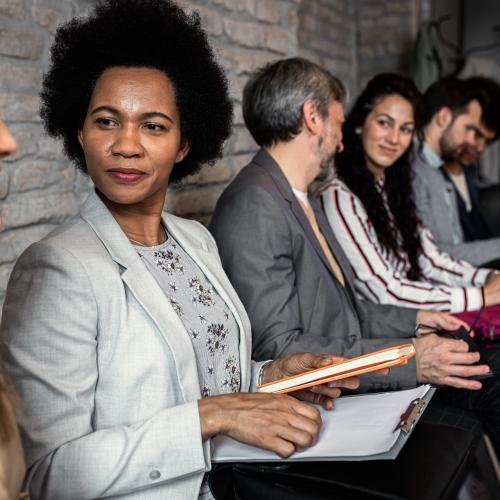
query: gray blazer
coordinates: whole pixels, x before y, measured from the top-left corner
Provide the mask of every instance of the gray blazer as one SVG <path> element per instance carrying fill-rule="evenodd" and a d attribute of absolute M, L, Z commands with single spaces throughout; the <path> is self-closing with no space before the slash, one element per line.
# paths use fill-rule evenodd
<path fill-rule="evenodd" d="M 378 349 L 407 342 L 415 327 L 416 311 L 390 306 L 382 306 L 358 300 L 355 295 L 349 262 L 333 234 L 317 199 L 310 200 L 315 211 L 318 223 L 341 267 L 346 281 L 345 288 L 338 282 L 302 209 L 281 169 L 265 151 L 261 150 L 239 174 L 222 195 L 217 204 L 210 228 L 217 242 L 223 265 L 246 308 L 252 324 L 254 359 L 265 359 L 290 353 L 305 351 L 325 352 L 352 357 Z M 416 384 L 415 362 L 413 361 L 404 367 L 392 370 L 389 377 L 366 377 L 365 382 L 374 389 L 412 387 Z"/>
<path fill-rule="evenodd" d="M 31 499 L 91 499 L 101 497 L 144 499 L 197 499 L 203 474 L 210 469 L 210 443 L 202 442 L 197 402 L 200 392 L 194 351 L 188 333 L 159 286 L 99 197 L 92 192 L 77 219 L 57 230 L 25 251 L 16 264 L 9 283 L 1 327 L 1 337 L 8 350 L 7 368 L 22 398 L 25 410 L 20 422 L 29 470 L 28 479 Z M 213 238 L 199 223 L 164 214 L 162 222 L 203 271 L 233 312 L 240 330 L 241 390 L 248 391 L 252 380 L 250 326 L 244 309 L 222 269 Z M 255 363 L 253 373 L 260 368 Z"/>
<path fill-rule="evenodd" d="M 500 258 L 500 238 L 468 242 L 464 242 L 460 222 L 458 206 L 453 186 L 443 175 L 439 170 L 428 164 L 424 156 L 419 151 L 416 145 L 413 151 L 412 171 L 413 175 L 413 188 L 418 215 L 424 224 L 431 232 L 439 248 L 455 258 L 464 260 L 475 266 L 480 266 Z M 458 232 L 460 236 L 460 241 L 454 241 L 454 232 Z"/>

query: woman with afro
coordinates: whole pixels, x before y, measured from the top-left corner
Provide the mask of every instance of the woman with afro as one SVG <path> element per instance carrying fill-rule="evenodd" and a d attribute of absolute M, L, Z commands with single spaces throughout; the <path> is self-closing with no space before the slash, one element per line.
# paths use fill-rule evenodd
<path fill-rule="evenodd" d="M 316 441 L 321 423 L 317 408 L 292 397 L 250 393 L 258 381 L 265 382 L 332 362 L 333 357 L 302 354 L 260 364 L 251 362 L 250 325 L 246 313 L 222 269 L 213 239 L 202 225 L 162 212 L 169 182 L 177 181 L 219 158 L 229 132 L 232 112 L 225 76 L 218 65 L 196 15 L 188 15 L 171 2 L 159 0 L 110 0 L 98 3 L 87 18 L 72 20 L 58 30 L 52 50 L 51 65 L 43 83 L 41 115 L 48 133 L 63 140 L 66 153 L 91 179 L 95 187 L 77 217 L 26 250 L 17 262 L 9 283 L 0 332 L 8 347 L 7 368 L 25 405 L 21 420 L 28 471 L 27 484 L 32 499 L 90 499 L 104 497 L 144 499 L 211 498 L 205 479 L 210 467 L 210 438 L 220 433 L 285 456 Z M 330 408 L 340 389 L 323 386 L 300 394 L 302 398 Z M 345 386 L 356 387 L 359 381 L 350 378 Z"/>

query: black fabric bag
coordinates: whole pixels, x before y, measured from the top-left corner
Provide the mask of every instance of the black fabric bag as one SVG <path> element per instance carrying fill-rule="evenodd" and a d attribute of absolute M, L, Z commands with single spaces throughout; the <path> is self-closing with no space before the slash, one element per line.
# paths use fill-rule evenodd
<path fill-rule="evenodd" d="M 419 423 L 397 459 L 356 462 L 293 462 L 221 464 L 215 465 L 208 482 L 216 500 L 324 500 L 376 500 L 380 499 L 403 500 L 437 500 L 454 499 L 471 464 L 478 436 L 463 430 L 434 424 Z"/>

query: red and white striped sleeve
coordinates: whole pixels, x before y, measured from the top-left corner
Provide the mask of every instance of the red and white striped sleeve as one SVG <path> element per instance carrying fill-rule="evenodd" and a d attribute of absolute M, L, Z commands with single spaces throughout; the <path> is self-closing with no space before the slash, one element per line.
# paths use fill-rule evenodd
<path fill-rule="evenodd" d="M 438 248 L 430 231 L 426 228 L 421 228 L 421 241 L 423 250 L 423 254 L 420 259 L 420 263 L 423 275 L 430 281 L 437 284 L 442 284 L 454 287 L 464 287 L 465 290 L 475 289 L 484 285 L 492 269 L 478 268 L 465 261 L 453 258 Z M 470 291 L 463 301 L 473 302 L 471 306 L 465 308 L 472 309 L 481 307 L 481 298 L 478 300 Z"/>
<path fill-rule="evenodd" d="M 330 188 L 322 194 L 326 216 L 339 242 L 350 261 L 354 274 L 354 279 L 357 291 L 365 298 L 377 303 L 397 305 L 411 308 L 440 310 L 454 312 L 477 309 L 481 304 L 481 291 L 475 287 L 467 288 L 436 284 L 423 281 L 408 280 L 402 270 L 403 264 L 381 246 L 362 203 L 341 181 L 335 180 Z"/>

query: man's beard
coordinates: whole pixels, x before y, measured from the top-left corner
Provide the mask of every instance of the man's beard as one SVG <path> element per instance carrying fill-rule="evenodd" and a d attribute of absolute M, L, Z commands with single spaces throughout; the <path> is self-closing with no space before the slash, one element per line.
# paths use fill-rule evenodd
<path fill-rule="evenodd" d="M 335 175 L 335 157 L 338 151 L 338 144 L 333 151 L 325 151 L 323 146 L 324 142 L 324 138 L 320 136 L 318 144 L 318 151 L 320 158 L 320 171 L 315 180 L 321 183 L 326 182 L 332 179 Z"/>
<path fill-rule="evenodd" d="M 480 155 L 471 147 L 464 147 L 460 152 L 460 153 L 455 160 L 463 167 L 467 167 L 473 164 L 478 161 Z"/>
<path fill-rule="evenodd" d="M 443 134 L 439 142 L 441 153 L 441 158 L 445 163 L 450 162 L 457 160 L 460 154 L 466 146 L 465 144 L 454 144 L 450 139 L 451 132 L 450 134 L 452 124 L 450 124 Z"/>

